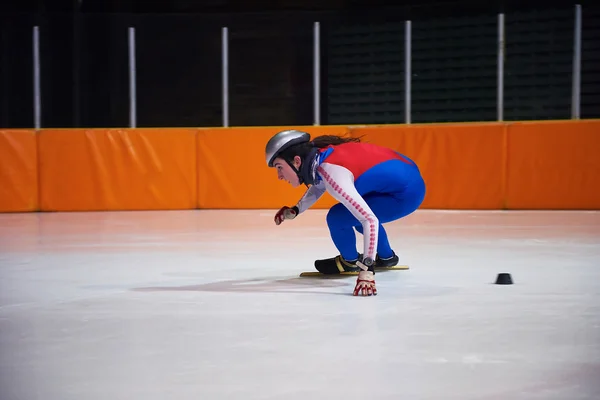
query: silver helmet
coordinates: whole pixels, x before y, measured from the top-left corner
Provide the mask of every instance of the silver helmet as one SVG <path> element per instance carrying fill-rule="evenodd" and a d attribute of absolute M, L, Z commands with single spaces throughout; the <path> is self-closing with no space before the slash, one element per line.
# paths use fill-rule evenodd
<path fill-rule="evenodd" d="M 281 152 L 294 145 L 301 143 L 310 142 L 310 136 L 308 133 L 296 130 L 286 130 L 278 133 L 271 138 L 267 143 L 265 152 L 267 165 L 272 168 L 274 159 L 278 157 Z"/>

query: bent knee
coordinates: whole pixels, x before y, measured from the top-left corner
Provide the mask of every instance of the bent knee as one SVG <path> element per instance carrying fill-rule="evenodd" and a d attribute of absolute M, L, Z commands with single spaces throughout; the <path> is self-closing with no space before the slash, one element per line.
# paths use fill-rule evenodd
<path fill-rule="evenodd" d="M 349 214 L 348 210 L 341 204 L 335 204 L 328 212 L 326 217 L 327 225 L 331 226 L 343 224 L 344 219 L 347 219 L 347 216 L 344 214 Z"/>

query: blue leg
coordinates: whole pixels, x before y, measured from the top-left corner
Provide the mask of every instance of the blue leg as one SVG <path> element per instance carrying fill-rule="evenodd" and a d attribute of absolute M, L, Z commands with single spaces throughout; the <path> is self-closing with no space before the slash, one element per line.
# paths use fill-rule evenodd
<path fill-rule="evenodd" d="M 348 211 L 344 205 L 340 204 L 335 204 L 330 210 L 327 215 L 327 222 L 333 242 L 343 258 L 348 261 L 353 261 L 357 260 L 359 255 L 356 246 L 356 238 L 352 223 L 350 223 L 350 218 L 354 220 L 354 224 L 358 223 L 358 220 Z"/>
<path fill-rule="evenodd" d="M 391 257 L 393 253 L 388 240 L 387 234 L 381 224 L 402 218 L 412 213 L 419 207 L 423 200 L 424 196 L 424 190 L 408 191 L 401 194 L 370 194 L 363 197 L 380 222 L 379 230 L 378 251 L 379 256 L 383 258 Z M 330 209 L 327 218 L 327 222 L 333 242 L 344 259 L 351 261 L 356 260 L 359 254 L 356 248 L 356 238 L 354 230 L 355 229 L 362 234 L 362 227 L 359 222 L 343 204 L 337 204 Z"/>

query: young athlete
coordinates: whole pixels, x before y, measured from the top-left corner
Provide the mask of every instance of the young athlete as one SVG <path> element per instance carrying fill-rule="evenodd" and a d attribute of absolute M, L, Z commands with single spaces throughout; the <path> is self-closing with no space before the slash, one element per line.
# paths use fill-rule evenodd
<path fill-rule="evenodd" d="M 346 271 L 359 271 L 356 286 L 352 295 L 378 295 L 374 277 L 375 267 L 390 267 L 398 264 L 399 258 L 391 248 L 383 224 L 409 215 L 421 205 L 425 195 L 425 184 L 416 164 L 406 156 L 387 148 L 363 142 L 356 138 L 345 138 L 337 136 L 318 136 L 311 141 L 309 133 L 295 130 L 285 130 L 274 135 L 266 144 L 266 161 L 268 166 L 275 168 L 279 179 L 285 180 L 294 187 L 304 184 L 309 188 L 294 207 L 283 206 L 275 215 L 275 222 L 278 226 L 286 219 L 293 219 L 309 208 L 327 191 L 339 202 L 330 209 L 327 215 L 327 222 L 333 242 L 341 254 L 333 258 L 315 261 L 315 268 L 323 274 L 336 274 Z M 356 238 L 353 228 L 363 235 L 363 254 L 356 250 Z"/>

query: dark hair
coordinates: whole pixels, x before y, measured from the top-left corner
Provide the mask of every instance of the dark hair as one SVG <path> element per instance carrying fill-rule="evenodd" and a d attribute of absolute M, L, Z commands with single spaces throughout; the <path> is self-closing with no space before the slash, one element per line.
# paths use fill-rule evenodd
<path fill-rule="evenodd" d="M 278 156 L 289 162 L 293 162 L 294 157 L 298 156 L 303 160 L 309 153 L 312 148 L 325 148 L 331 145 L 338 145 L 350 142 L 360 142 L 360 138 L 346 137 L 331 135 L 322 135 L 315 138 L 309 142 L 302 143 L 290 147 L 279 154 Z"/>

